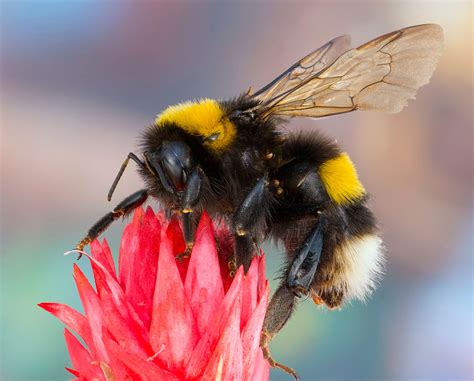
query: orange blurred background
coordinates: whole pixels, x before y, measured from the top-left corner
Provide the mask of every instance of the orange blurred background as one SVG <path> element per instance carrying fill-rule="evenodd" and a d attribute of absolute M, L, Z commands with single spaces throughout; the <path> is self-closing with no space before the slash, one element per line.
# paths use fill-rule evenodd
<path fill-rule="evenodd" d="M 275 358 L 297 369 L 304 380 L 467 380 L 473 377 L 473 236 L 472 33 L 472 3 L 416 1 L 339 2 L 311 1 L 220 2 L 190 1 L 168 2 L 16 1 L 0 3 L 1 59 L 1 254 L 2 380 L 65 380 L 68 361 L 60 323 L 35 306 L 40 301 L 59 301 L 79 307 L 71 275 L 73 258 L 61 254 L 71 248 L 93 222 L 111 208 L 104 198 L 125 155 L 136 148 L 139 134 L 166 105 L 201 97 L 228 98 L 248 89 L 262 87 L 299 58 L 336 36 L 350 33 L 355 46 L 387 32 L 407 26 L 430 22 L 439 23 L 445 30 L 445 51 L 430 84 L 418 91 L 417 99 L 397 115 L 357 112 L 319 120 L 292 119 L 291 128 L 318 129 L 335 138 L 356 164 L 361 178 L 372 197 L 372 205 L 381 223 L 388 252 L 387 275 L 368 304 L 354 303 L 340 312 L 330 312 L 306 302 L 300 305 L 294 317 L 271 346 Z M 142 187 L 138 175 L 129 169 L 118 187 L 116 200 Z M 272 278 L 284 258 L 269 254 L 268 276 Z M 118 223 L 106 235 L 115 250 L 123 224 Z M 274 370 L 272 380 L 288 380 L 288 376 Z"/>

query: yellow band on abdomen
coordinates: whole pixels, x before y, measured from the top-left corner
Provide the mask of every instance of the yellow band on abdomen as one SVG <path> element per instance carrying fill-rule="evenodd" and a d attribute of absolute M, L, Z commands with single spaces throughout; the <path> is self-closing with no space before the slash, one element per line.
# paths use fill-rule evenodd
<path fill-rule="evenodd" d="M 365 193 L 365 190 L 358 178 L 356 170 L 352 162 L 346 153 L 343 153 L 338 156 L 323 163 L 319 169 L 319 174 L 322 181 L 328 194 L 333 201 L 338 204 L 347 204 L 355 201 L 362 197 Z"/>

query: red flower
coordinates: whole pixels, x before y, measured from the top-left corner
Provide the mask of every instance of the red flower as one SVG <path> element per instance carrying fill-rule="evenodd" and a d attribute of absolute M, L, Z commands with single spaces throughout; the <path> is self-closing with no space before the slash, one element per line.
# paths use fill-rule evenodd
<path fill-rule="evenodd" d="M 269 290 L 265 274 L 264 256 L 255 257 L 247 274 L 240 268 L 232 279 L 228 274 L 227 257 L 233 252 L 229 234 L 223 230 L 217 231 L 214 237 L 211 219 L 204 213 L 197 229 L 194 248 L 190 258 L 179 261 L 174 257 L 185 249 L 181 230 L 176 220 L 168 224 L 149 208 L 145 211 L 138 209 L 129 225 L 125 228 L 120 247 L 118 276 L 107 241 L 91 243 L 90 259 L 96 286 L 95 290 L 78 266 L 74 263 L 74 277 L 85 312 L 85 316 L 66 305 L 55 303 L 41 303 L 40 307 L 53 314 L 66 325 L 65 338 L 74 370 L 68 369 L 79 380 L 253 380 L 260 381 L 269 379 L 269 366 L 259 346 L 260 334 L 267 305 Z M 215 236 L 219 243 L 219 255 L 216 249 Z M 71 331 L 75 332 L 83 341 L 84 346 Z"/>

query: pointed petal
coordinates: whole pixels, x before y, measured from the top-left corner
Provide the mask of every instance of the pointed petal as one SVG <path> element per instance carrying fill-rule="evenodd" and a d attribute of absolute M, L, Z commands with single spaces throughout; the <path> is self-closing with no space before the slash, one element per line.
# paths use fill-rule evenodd
<path fill-rule="evenodd" d="M 152 209 L 148 207 L 145 213 L 138 211 L 135 214 L 132 222 L 126 229 L 122 239 L 120 250 L 120 259 L 121 257 L 119 279 L 128 301 L 134 306 L 137 313 L 147 329 L 149 328 L 151 313 L 152 300 L 156 279 L 161 227 Z"/>
<path fill-rule="evenodd" d="M 219 229 L 215 232 L 216 239 L 218 243 L 218 251 L 219 261 L 221 269 L 221 276 L 223 280 L 224 288 L 226 293 L 230 287 L 232 283 L 233 279 L 230 275 L 229 262 L 234 259 L 234 243 L 233 234 L 224 226 L 219 226 Z"/>
<path fill-rule="evenodd" d="M 110 355 L 110 364 L 103 361 L 99 361 L 98 364 L 100 366 L 102 373 L 107 381 L 132 380 L 140 378 L 132 372 L 119 358 L 117 358 L 111 350 L 111 345 L 113 344 L 117 345 L 114 341 L 109 338 L 105 340 L 108 351 Z"/>
<path fill-rule="evenodd" d="M 215 312 L 221 303 L 224 297 L 224 292 L 217 252 L 210 217 L 203 212 L 196 234 L 195 242 L 188 268 L 185 284 L 185 290 L 195 318 L 200 335 L 202 335 L 207 328 L 211 317 Z"/>
<path fill-rule="evenodd" d="M 163 209 L 161 209 L 157 211 L 155 215 L 163 229 L 166 229 L 168 225 L 168 221 L 169 222 Z"/>
<path fill-rule="evenodd" d="M 243 358 L 243 375 L 242 380 L 251 380 L 253 370 L 256 365 L 257 352 L 260 351 L 260 339 L 262 327 L 267 308 L 269 290 L 267 286 L 266 291 L 260 300 L 257 307 L 254 311 L 244 328 L 242 332 Z"/>
<path fill-rule="evenodd" d="M 230 313 L 229 319 L 207 366 L 201 380 L 215 381 L 216 375 L 220 375 L 222 381 L 242 381 L 242 344 L 240 336 L 240 319 L 242 298 L 240 293 L 236 299 Z"/>
<path fill-rule="evenodd" d="M 263 353 L 261 349 L 257 352 L 256 360 L 253 371 L 253 374 L 250 380 L 253 381 L 265 381 L 269 380 L 270 376 L 270 367 L 268 361 L 264 358 Z"/>
<path fill-rule="evenodd" d="M 153 350 L 157 352 L 164 348 L 157 356 L 158 359 L 169 365 L 169 370 L 173 372 L 183 371 L 189 357 L 198 340 L 198 333 L 190 305 L 186 297 L 183 285 L 176 265 L 176 261 L 172 253 L 171 243 L 163 231 L 159 258 L 157 279 L 153 303 L 153 313 L 150 330 L 150 340 Z"/>
<path fill-rule="evenodd" d="M 141 207 L 135 209 L 132 220 L 125 228 L 121 240 L 119 252 L 119 281 L 124 290 L 126 290 L 128 284 L 130 284 L 133 276 L 133 263 L 135 259 L 135 255 L 137 252 L 138 238 L 138 233 L 144 214 L 144 209 Z"/>
<path fill-rule="evenodd" d="M 80 373 L 77 371 L 73 369 L 66 367 L 65 366 L 65 370 L 66 370 L 70 373 L 76 377 L 80 377 Z"/>
<path fill-rule="evenodd" d="M 119 337 L 128 334 L 128 338 L 135 337 L 135 341 L 137 353 L 142 353 L 138 348 L 146 349 L 148 340 L 148 332 L 140 318 L 135 311 L 134 307 L 127 299 L 117 280 L 108 273 L 106 269 L 94 258 L 86 254 L 92 266 L 97 282 L 100 286 L 99 291 L 101 306 L 103 310 L 104 322 L 107 322 L 107 326 L 110 331 L 118 333 L 117 329 L 124 334 Z M 127 327 L 130 332 L 125 333 L 124 328 Z M 104 309 L 107 308 L 107 316 Z M 118 324 L 117 328 L 114 324 Z"/>
<path fill-rule="evenodd" d="M 82 304 L 83 304 L 89 324 L 92 337 L 96 351 L 95 357 L 100 360 L 108 361 L 108 356 L 107 351 L 103 342 L 104 332 L 105 328 L 103 324 L 103 317 L 99 299 L 88 280 L 76 264 L 73 265 L 74 272 L 73 274 Z"/>
<path fill-rule="evenodd" d="M 233 308 L 237 300 L 241 298 L 243 278 L 243 269 L 241 268 L 236 274 L 231 286 L 225 296 L 223 301 L 211 318 L 208 328 L 199 341 L 190 358 L 186 372 L 186 377 L 192 379 L 200 377 L 203 373 L 210 360 L 211 356 L 214 351 L 218 341 L 228 323 L 232 318 Z"/>
<path fill-rule="evenodd" d="M 251 263 L 251 265 L 245 277 L 243 288 L 243 300 L 242 304 L 241 325 L 241 330 L 247 322 L 251 314 L 255 309 L 257 305 L 257 299 L 258 275 L 258 258 L 254 257 Z"/>
<path fill-rule="evenodd" d="M 259 265 L 258 286 L 258 300 L 259 298 L 259 301 L 263 294 L 264 295 L 265 291 L 268 286 L 268 282 L 267 280 L 265 271 L 266 267 L 266 262 L 265 256 L 261 250 L 260 252 L 260 256 L 258 256 L 259 261 Z"/>
<path fill-rule="evenodd" d="M 128 348 L 127 349 L 132 353 L 143 358 L 147 358 L 148 356 L 147 352 L 148 346 L 133 321 L 126 319 L 116 305 L 114 304 L 112 299 L 105 289 L 100 291 L 100 299 L 104 318 L 104 322 L 113 338 L 121 345 Z"/>
<path fill-rule="evenodd" d="M 101 261 L 102 253 L 102 249 L 98 240 L 94 240 L 91 244 L 90 246 L 91 250 L 91 257 L 95 258 L 95 260 L 105 267 L 106 265 Z M 99 293 L 104 283 L 100 272 L 97 268 L 97 266 L 92 266 L 92 268 L 94 280 L 97 292 L 98 293 Z"/>
<path fill-rule="evenodd" d="M 115 381 L 115 375 L 110 366 L 106 363 L 101 361 L 100 363 L 99 361 L 99 365 L 104 376 L 106 381 Z M 119 379 L 124 379 L 124 377 L 123 377 Z"/>
<path fill-rule="evenodd" d="M 180 226 L 179 220 L 177 218 L 173 218 L 169 223 L 166 230 L 167 231 L 167 235 L 172 244 L 172 250 L 175 255 L 182 253 L 185 249 L 186 245 L 184 239 L 182 230 Z"/>
<path fill-rule="evenodd" d="M 93 364 L 94 360 L 90 353 L 86 350 L 80 342 L 69 330 L 65 329 L 64 332 L 65 340 L 73 367 L 75 368 L 76 372 L 80 373 L 81 377 L 84 379 L 92 379 L 96 378 L 101 380 L 105 379 L 101 376 L 102 372 L 99 366 Z"/>
<path fill-rule="evenodd" d="M 113 342 L 108 343 L 108 347 L 113 357 L 121 362 L 133 372 L 138 375 L 140 380 L 149 381 L 161 380 L 178 381 L 178 379 L 172 374 L 162 369 L 152 361 L 145 360 L 129 352 L 125 349 Z M 135 377 L 130 379 L 136 379 Z"/>
<path fill-rule="evenodd" d="M 41 303 L 37 305 L 53 315 L 69 328 L 77 333 L 81 337 L 92 352 L 95 351 L 90 330 L 89 324 L 85 316 L 80 313 L 69 306 L 63 304 L 57 303 Z"/>
<path fill-rule="evenodd" d="M 180 254 L 184 253 L 186 246 L 183 236 L 183 234 L 177 218 L 173 218 L 169 224 L 166 230 L 166 234 L 168 238 L 172 244 L 172 252 L 175 257 Z M 189 258 L 183 258 L 175 262 L 177 266 L 181 277 L 182 282 L 184 283 L 189 263 Z"/>
<path fill-rule="evenodd" d="M 97 239 L 93 241 L 90 246 L 91 250 L 91 255 L 106 268 L 109 273 L 116 278 L 116 273 L 115 266 L 111 252 L 108 244 L 105 238 L 101 245 Z"/>

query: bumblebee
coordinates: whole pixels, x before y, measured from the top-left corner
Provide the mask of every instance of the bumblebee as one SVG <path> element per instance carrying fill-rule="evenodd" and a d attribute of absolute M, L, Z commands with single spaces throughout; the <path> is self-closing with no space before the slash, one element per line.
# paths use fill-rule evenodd
<path fill-rule="evenodd" d="M 129 161 L 134 161 L 145 184 L 144 188 L 126 198 L 92 227 L 76 248 L 80 250 L 103 232 L 114 220 L 127 215 L 151 197 L 158 200 L 167 210 L 180 215 L 186 246 L 185 256 L 191 253 L 194 230 L 200 214 L 204 209 L 212 216 L 226 219 L 232 228 L 235 240 L 235 257 L 231 262 L 235 268 L 242 265 L 246 271 L 256 251 L 254 247 L 266 239 L 273 239 L 284 244 L 288 260 L 280 284 L 270 301 L 262 332 L 261 347 L 270 364 L 297 376 L 292 369 L 273 360 L 268 349 L 269 342 L 283 327 L 292 313 L 298 298 L 310 295 L 315 303 L 335 308 L 352 299 L 366 299 L 372 291 L 383 268 L 383 247 L 374 216 L 368 207 L 368 195 L 349 156 L 338 147 L 334 141 L 316 132 L 285 133 L 281 127 L 287 118 L 298 116 L 316 118 L 359 110 L 371 110 L 392 113 L 399 112 L 415 94 L 418 88 L 428 83 L 442 50 L 443 36 L 441 27 L 432 23 L 401 29 L 384 35 L 351 50 L 348 36 L 335 38 L 296 63 L 266 86 L 254 93 L 250 91 L 231 100 L 202 99 L 167 107 L 142 134 L 140 154 L 129 153 L 114 181 L 108 195 L 109 201 Z"/>

